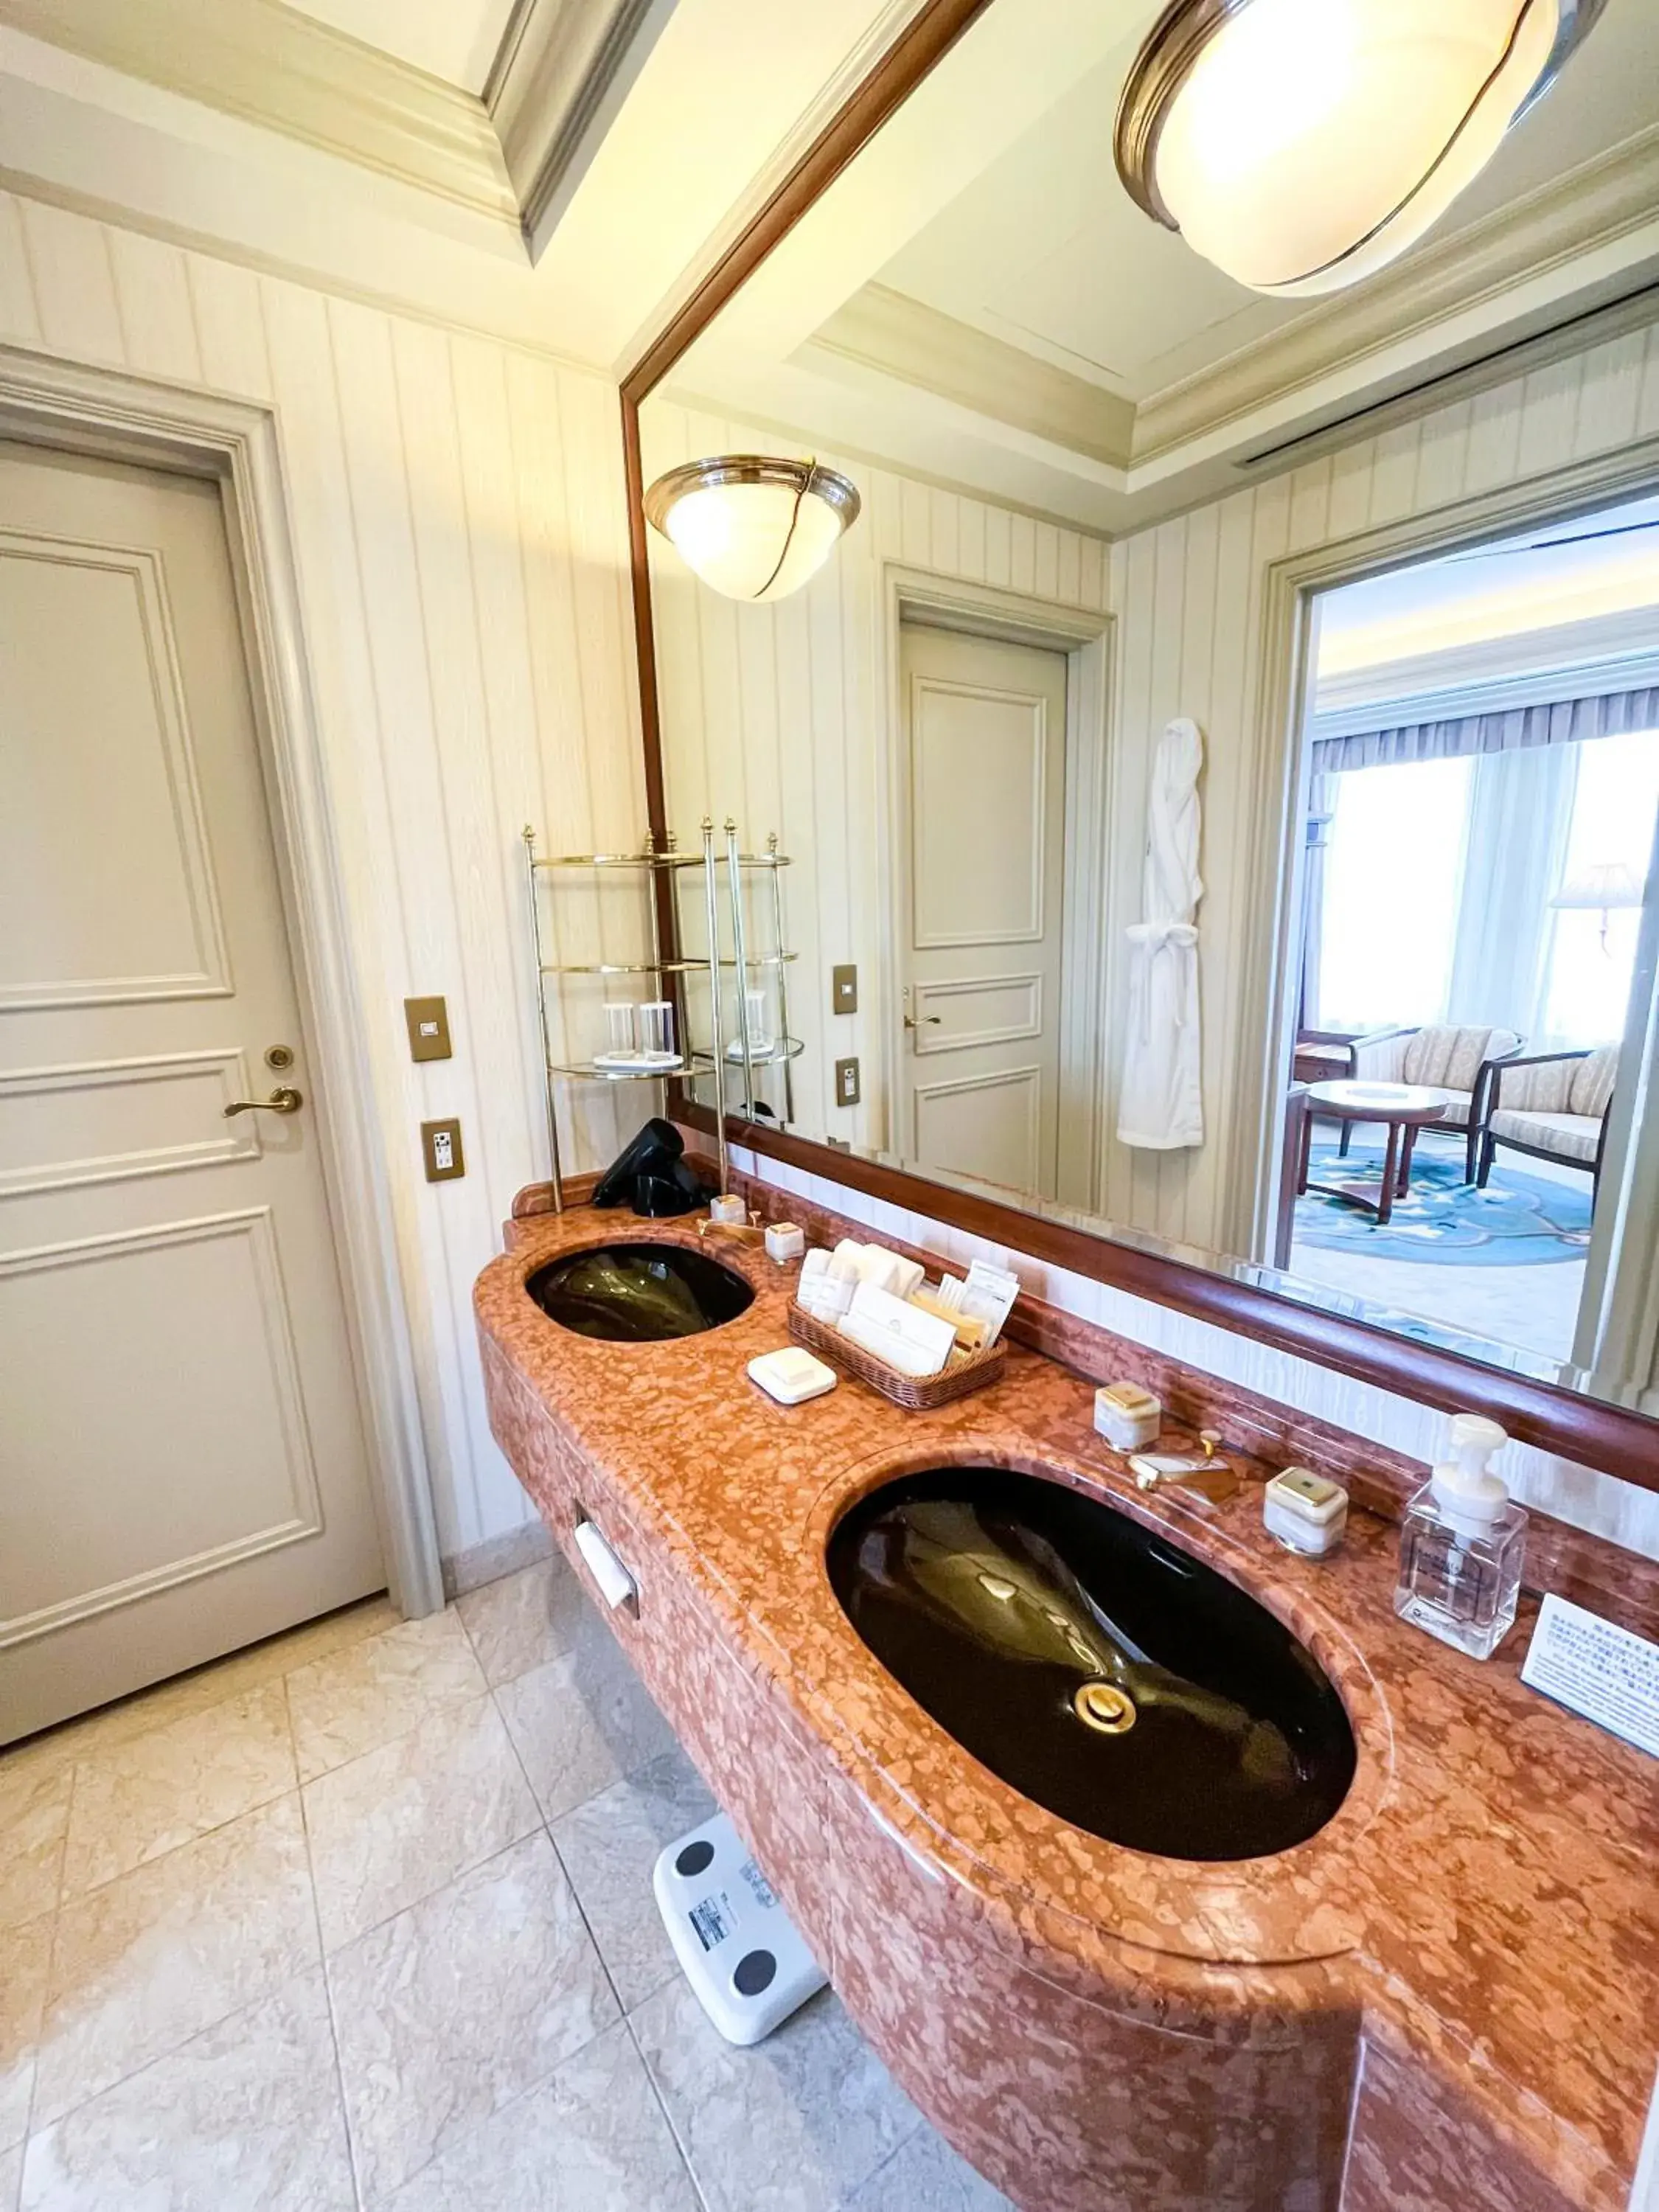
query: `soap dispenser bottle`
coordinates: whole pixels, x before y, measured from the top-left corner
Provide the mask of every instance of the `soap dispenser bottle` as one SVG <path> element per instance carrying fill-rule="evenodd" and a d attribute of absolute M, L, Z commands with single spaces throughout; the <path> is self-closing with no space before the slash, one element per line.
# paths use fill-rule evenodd
<path fill-rule="evenodd" d="M 1524 1555 L 1527 1514 L 1510 1501 L 1505 1486 L 1487 1463 L 1509 1440 L 1502 1426 L 1479 1415 L 1455 1415 L 1449 1424 L 1449 1456 L 1434 1466 L 1429 1483 L 1410 1501 L 1402 1531 L 1395 1611 L 1401 1617 L 1476 1658 L 1491 1656 L 1515 1621 Z"/>

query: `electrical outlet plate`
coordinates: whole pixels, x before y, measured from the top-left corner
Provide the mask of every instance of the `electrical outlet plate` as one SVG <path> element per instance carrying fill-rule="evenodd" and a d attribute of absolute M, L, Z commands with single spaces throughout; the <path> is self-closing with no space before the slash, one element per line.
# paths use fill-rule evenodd
<path fill-rule="evenodd" d="M 444 997 L 407 998 L 404 1002 L 410 1056 L 415 1063 L 447 1059 L 453 1055 Z"/>
<path fill-rule="evenodd" d="M 837 1060 L 835 1063 L 835 1097 L 836 1104 L 842 1108 L 859 1105 L 861 1097 L 860 1061 L 856 1056 Z"/>
<path fill-rule="evenodd" d="M 459 1178 L 465 1175 L 460 1125 L 458 1118 L 422 1122 L 421 1131 L 426 1180 L 434 1182 Z"/>
<path fill-rule="evenodd" d="M 856 964 L 839 964 L 832 967 L 832 1011 L 836 1015 L 852 1014 L 858 1011 L 858 979 Z"/>

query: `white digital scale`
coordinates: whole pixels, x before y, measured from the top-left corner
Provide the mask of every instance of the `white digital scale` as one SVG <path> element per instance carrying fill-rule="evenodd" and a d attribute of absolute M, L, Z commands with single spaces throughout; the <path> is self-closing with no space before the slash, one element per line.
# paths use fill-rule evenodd
<path fill-rule="evenodd" d="M 726 1815 L 720 1814 L 665 1848 L 653 1865 L 653 1891 L 678 1962 L 710 2021 L 726 2041 L 739 2047 L 757 2044 L 827 1984 L 827 1980 Z"/>

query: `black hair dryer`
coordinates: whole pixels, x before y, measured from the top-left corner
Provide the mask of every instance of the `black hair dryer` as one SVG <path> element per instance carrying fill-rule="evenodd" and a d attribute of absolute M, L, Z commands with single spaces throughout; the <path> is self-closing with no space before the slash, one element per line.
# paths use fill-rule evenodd
<path fill-rule="evenodd" d="M 653 1117 L 642 1127 L 604 1174 L 593 1192 L 590 1203 L 599 1210 L 629 1206 L 637 1217 L 650 1218 L 684 1215 L 707 1205 L 713 1194 L 684 1158 L 684 1141 L 677 1127 L 664 1119 Z"/>

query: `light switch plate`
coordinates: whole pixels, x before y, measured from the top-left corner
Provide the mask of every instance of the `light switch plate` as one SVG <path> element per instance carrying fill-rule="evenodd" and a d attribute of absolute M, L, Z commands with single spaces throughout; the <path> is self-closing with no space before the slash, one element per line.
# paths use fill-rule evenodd
<path fill-rule="evenodd" d="M 834 1064 L 836 1103 L 842 1108 L 858 1105 L 861 1098 L 860 1061 L 856 1056 L 837 1060 Z"/>
<path fill-rule="evenodd" d="M 858 982 L 856 964 L 838 964 L 832 967 L 832 1011 L 836 1015 L 853 1014 L 858 1010 Z"/>
<path fill-rule="evenodd" d="M 459 1178 L 465 1175 L 459 1120 L 454 1118 L 421 1123 L 421 1132 L 426 1179 L 434 1182 Z"/>
<path fill-rule="evenodd" d="M 404 1002 L 411 1060 L 417 1062 L 445 1060 L 453 1056 L 445 999 L 441 996 L 408 998 Z"/>

